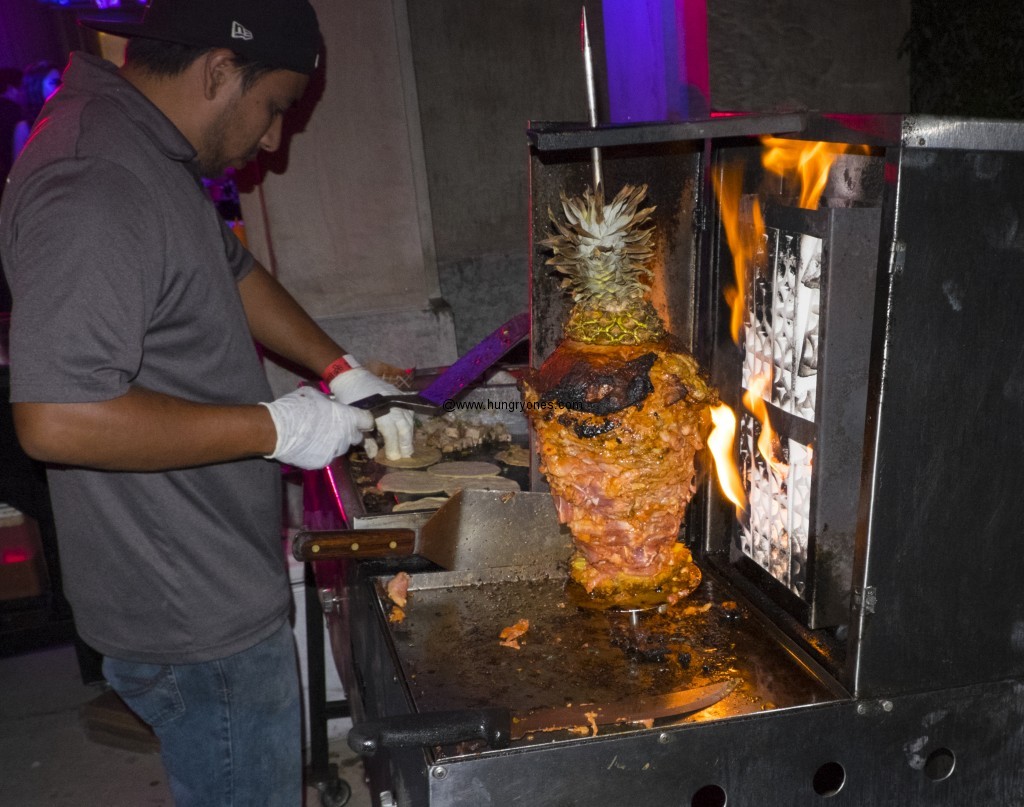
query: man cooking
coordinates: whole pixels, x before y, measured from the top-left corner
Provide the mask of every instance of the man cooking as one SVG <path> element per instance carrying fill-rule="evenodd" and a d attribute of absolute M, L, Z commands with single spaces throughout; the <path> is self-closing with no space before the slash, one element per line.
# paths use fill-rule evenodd
<path fill-rule="evenodd" d="M 228 230 L 202 188 L 201 176 L 216 176 L 280 145 L 283 115 L 301 97 L 318 62 L 321 38 L 315 13 L 307 0 L 153 0 L 140 23 L 85 20 L 87 26 L 129 38 L 123 68 L 85 54 L 73 53 L 59 90 L 45 106 L 28 144 L 11 173 L 0 211 L 0 257 L 15 298 L 11 325 L 11 397 L 18 436 L 28 454 L 47 463 L 67 592 L 81 637 L 104 655 L 104 675 L 115 690 L 157 732 L 175 801 L 180 805 L 296 805 L 301 803 L 300 691 L 289 619 L 290 591 L 281 552 L 280 463 L 318 469 L 356 443 L 375 425 L 371 415 L 347 404 L 373 394 L 398 391 L 366 371 L 319 327 Z M 253 340 L 324 379 L 333 398 L 305 386 L 274 401 Z M 412 418 L 395 409 L 375 422 L 391 458 L 412 453 Z"/>

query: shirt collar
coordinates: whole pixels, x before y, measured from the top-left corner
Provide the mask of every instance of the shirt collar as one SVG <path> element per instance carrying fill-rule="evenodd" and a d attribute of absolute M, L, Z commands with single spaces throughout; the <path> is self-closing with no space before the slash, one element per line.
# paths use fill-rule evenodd
<path fill-rule="evenodd" d="M 70 63 L 62 78 L 61 92 L 101 96 L 118 108 L 141 129 L 168 158 L 183 162 L 192 162 L 197 155 L 196 150 L 165 114 L 133 85 L 119 74 L 116 66 L 111 62 L 84 52 L 76 52 L 71 55 Z"/>

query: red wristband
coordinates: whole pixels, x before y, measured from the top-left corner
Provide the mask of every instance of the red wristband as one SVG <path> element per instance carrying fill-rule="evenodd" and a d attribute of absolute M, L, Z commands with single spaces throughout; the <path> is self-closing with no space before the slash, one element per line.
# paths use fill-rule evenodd
<path fill-rule="evenodd" d="M 328 384 L 338 376 L 347 371 L 353 368 L 343 355 L 331 363 L 324 371 L 321 377 L 324 382 Z"/>

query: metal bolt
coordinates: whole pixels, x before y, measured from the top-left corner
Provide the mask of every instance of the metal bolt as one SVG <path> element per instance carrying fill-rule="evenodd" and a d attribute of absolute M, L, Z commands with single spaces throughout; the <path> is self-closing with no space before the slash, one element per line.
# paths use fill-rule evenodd
<path fill-rule="evenodd" d="M 887 700 L 883 700 L 880 702 L 882 708 L 885 712 L 889 712 L 893 711 L 894 705 L 891 701 Z"/>
<path fill-rule="evenodd" d="M 857 704 L 856 710 L 859 715 L 866 715 L 869 710 L 868 704 L 862 702 Z"/>
<path fill-rule="evenodd" d="M 448 773 L 447 769 L 443 766 L 435 766 L 431 772 L 433 777 L 437 779 L 442 780 L 446 778 Z"/>
<path fill-rule="evenodd" d="M 319 596 L 324 613 L 331 613 L 335 611 L 343 600 L 336 594 L 333 589 L 325 588 L 319 590 Z"/>
<path fill-rule="evenodd" d="M 660 744 L 667 744 L 671 741 L 671 737 L 668 733 L 662 732 L 657 739 Z"/>

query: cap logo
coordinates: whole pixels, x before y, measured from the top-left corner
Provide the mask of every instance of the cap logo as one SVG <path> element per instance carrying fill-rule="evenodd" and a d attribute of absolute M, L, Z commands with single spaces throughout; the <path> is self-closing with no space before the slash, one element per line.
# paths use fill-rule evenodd
<path fill-rule="evenodd" d="M 252 32 L 236 21 L 233 20 L 231 30 L 231 38 L 248 41 L 254 39 Z"/>

